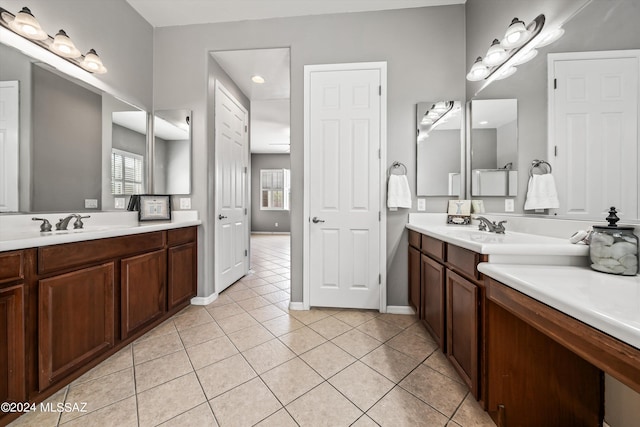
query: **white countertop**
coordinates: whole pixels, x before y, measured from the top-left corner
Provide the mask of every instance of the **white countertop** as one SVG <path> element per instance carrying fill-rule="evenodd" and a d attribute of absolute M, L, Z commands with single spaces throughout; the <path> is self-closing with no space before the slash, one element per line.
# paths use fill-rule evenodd
<path fill-rule="evenodd" d="M 480 272 L 506 285 L 581 321 L 626 343 L 640 349 L 640 276 L 620 276 L 596 272 L 587 267 L 532 265 L 517 265 L 482 263 L 477 266 Z"/>
<path fill-rule="evenodd" d="M 517 232 L 508 230 L 503 234 L 490 233 L 485 231 L 478 231 L 477 226 L 443 225 L 422 224 L 408 223 L 407 228 L 455 245 L 483 254 L 503 255 L 578 256 L 588 256 L 589 249 L 587 245 L 577 244 L 572 244 L 566 239 Z"/>
<path fill-rule="evenodd" d="M 28 215 L 29 219 L 8 216 L 1 218 L 4 222 L 0 228 L 0 252 L 59 244 L 138 234 L 199 225 L 203 222 L 197 218 L 197 213 L 193 211 L 186 211 L 182 213 L 176 212 L 174 218 L 170 221 L 138 222 L 133 215 L 101 214 L 93 214 L 91 219 L 84 220 L 84 229 L 73 230 L 73 221 L 69 223 L 68 230 L 45 232 L 39 232 L 39 222 L 31 222 L 31 216 L 47 216 L 54 225 L 53 219 L 61 216 L 60 214 Z M 25 221 L 29 221 L 25 227 Z"/>

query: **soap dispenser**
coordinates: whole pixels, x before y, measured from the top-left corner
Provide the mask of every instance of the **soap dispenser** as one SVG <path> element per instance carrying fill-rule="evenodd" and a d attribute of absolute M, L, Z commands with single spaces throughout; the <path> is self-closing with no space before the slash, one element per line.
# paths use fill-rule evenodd
<path fill-rule="evenodd" d="M 590 237 L 590 249 L 589 253 L 592 269 L 602 272 L 628 276 L 632 276 L 638 273 L 639 256 L 638 252 L 638 238 L 634 233 L 634 227 L 617 226 L 616 224 L 619 220 L 615 207 L 611 207 L 608 215 L 606 219 L 609 223 L 607 226 L 593 225 L 593 231 Z"/>

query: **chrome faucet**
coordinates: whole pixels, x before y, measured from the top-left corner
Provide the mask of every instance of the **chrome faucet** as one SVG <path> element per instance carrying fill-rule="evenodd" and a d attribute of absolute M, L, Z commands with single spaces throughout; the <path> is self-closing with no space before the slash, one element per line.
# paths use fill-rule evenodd
<path fill-rule="evenodd" d="M 67 226 L 71 219 L 76 218 L 76 220 L 74 223 L 74 229 L 82 229 L 84 224 L 83 224 L 82 220 L 91 217 L 89 216 L 82 216 L 78 214 L 71 214 L 64 218 L 60 218 L 56 225 L 55 224 L 56 230 L 67 230 Z"/>
<path fill-rule="evenodd" d="M 79 218 L 79 215 L 75 214 L 71 214 L 64 218 L 65 219 L 61 218 L 59 220 L 55 226 L 56 230 L 67 230 L 68 223 L 69 223 L 71 219 L 75 218 Z"/>
<path fill-rule="evenodd" d="M 499 234 L 505 234 L 505 228 L 503 224 L 508 221 L 493 222 L 482 216 L 477 216 L 472 219 L 480 221 L 478 229 L 482 231 L 487 231 Z"/>

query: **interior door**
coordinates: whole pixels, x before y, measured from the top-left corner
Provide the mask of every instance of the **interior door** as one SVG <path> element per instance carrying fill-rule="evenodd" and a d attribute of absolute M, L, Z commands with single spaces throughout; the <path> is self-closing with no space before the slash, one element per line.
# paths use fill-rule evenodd
<path fill-rule="evenodd" d="M 380 198 L 381 88 L 381 69 L 351 69 L 343 70 L 312 71 L 309 77 L 308 132 L 310 155 L 309 174 L 309 270 L 309 305 L 338 307 L 380 309 L 380 263 L 380 226 L 381 204 Z"/>
<path fill-rule="evenodd" d="M 550 138 L 552 142 L 553 170 L 557 183 L 560 206 L 558 213 L 588 218 L 605 218 L 610 206 L 616 206 L 622 218 L 638 218 L 639 179 L 638 172 L 638 97 L 639 62 L 638 55 L 631 57 L 623 52 L 611 52 L 622 57 L 599 58 L 600 52 L 586 52 L 580 54 L 582 58 L 559 58 L 553 61 L 552 68 L 555 89 L 550 89 Z"/>
<path fill-rule="evenodd" d="M 19 151 L 19 81 L 0 81 L 0 212 L 14 212 L 18 211 L 18 173 Z"/>
<path fill-rule="evenodd" d="M 215 218 L 216 222 L 215 239 L 216 292 L 221 292 L 248 272 L 248 242 L 247 197 L 248 131 L 246 109 L 217 80 L 216 84 L 215 107 L 216 196 Z"/>

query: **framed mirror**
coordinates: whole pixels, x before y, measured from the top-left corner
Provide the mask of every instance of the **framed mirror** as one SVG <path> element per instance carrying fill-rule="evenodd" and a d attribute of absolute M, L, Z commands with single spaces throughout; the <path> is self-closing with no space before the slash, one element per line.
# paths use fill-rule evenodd
<path fill-rule="evenodd" d="M 185 195 L 191 193 L 191 110 L 179 109 L 177 110 L 161 110 L 155 112 L 153 121 L 154 131 L 154 139 L 153 150 L 154 154 L 153 171 L 153 190 L 155 194 L 164 194 Z"/>
<path fill-rule="evenodd" d="M 111 169 L 112 139 L 126 131 L 119 132 L 113 122 L 116 112 L 136 114 L 140 117 L 146 117 L 146 112 L 86 83 L 71 77 L 5 44 L 0 44 L 0 55 L 2 62 L 0 69 L 0 86 L 10 81 L 17 89 L 18 95 L 12 108 L 16 113 L 13 126 L 15 137 L 4 161 L 11 167 L 3 167 L 0 173 L 0 187 L 10 189 L 11 200 L 2 208 L 0 212 L 36 212 L 69 211 L 78 212 L 114 209 L 114 199 L 112 195 Z M 139 134 L 140 145 L 146 147 L 146 124 Z"/>
<path fill-rule="evenodd" d="M 515 197 L 518 192 L 518 146 L 517 99 L 492 99 L 490 100 L 473 100 L 470 104 L 470 145 L 471 157 L 470 164 L 471 196 L 478 197 L 496 196 L 505 197 Z"/>
<path fill-rule="evenodd" d="M 463 111 L 460 101 L 437 101 L 435 102 L 422 102 L 417 104 L 417 196 L 459 196 L 462 191 L 463 181 L 461 171 L 463 152 Z"/>

